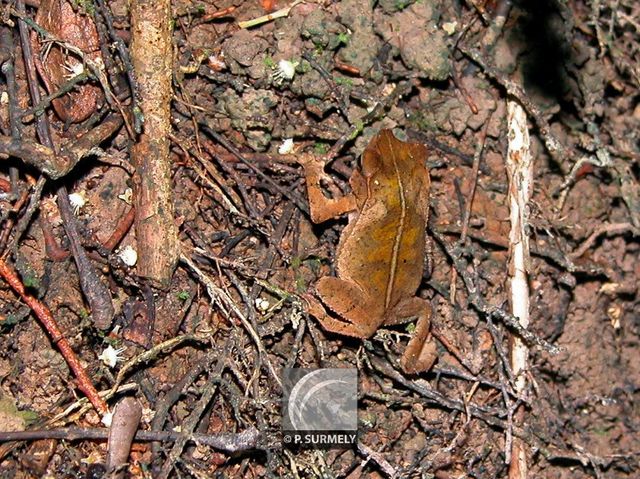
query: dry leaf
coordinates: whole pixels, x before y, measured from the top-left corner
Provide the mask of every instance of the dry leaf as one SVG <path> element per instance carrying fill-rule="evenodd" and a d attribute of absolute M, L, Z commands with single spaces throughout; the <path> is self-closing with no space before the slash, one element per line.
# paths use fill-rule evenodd
<path fill-rule="evenodd" d="M 92 18 L 79 12 L 74 11 L 70 3 L 63 0 L 42 0 L 35 19 L 38 24 L 57 38 L 69 43 L 82 50 L 89 59 L 94 60 L 100 58 L 99 41 L 98 34 Z M 45 42 L 34 32 L 31 39 L 36 59 L 36 67 L 49 94 L 56 92 L 59 88 L 71 78 L 81 72 L 83 67 L 81 59 L 71 54 L 58 45 Z M 89 84 L 79 85 L 72 91 L 52 101 L 56 114 L 66 123 L 77 123 L 83 121 L 96 111 L 98 103 L 102 101 L 103 95 L 99 87 Z"/>

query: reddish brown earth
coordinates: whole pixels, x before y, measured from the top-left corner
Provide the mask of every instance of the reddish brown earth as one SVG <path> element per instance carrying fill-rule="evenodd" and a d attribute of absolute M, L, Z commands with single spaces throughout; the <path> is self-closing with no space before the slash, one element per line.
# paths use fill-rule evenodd
<path fill-rule="evenodd" d="M 136 363 L 121 379 L 144 407 L 140 429 L 147 430 L 172 395 L 159 429 L 192 428 L 202 434 L 237 433 L 254 426 L 263 434 L 255 450 L 230 454 L 190 442 L 171 459 L 172 441 L 153 449 L 151 443 L 135 441 L 130 458 L 131 477 L 155 477 L 165 461 L 174 462 L 171 477 L 389 477 L 485 478 L 508 477 L 507 447 L 513 433 L 524 441 L 531 478 L 633 478 L 639 475 L 640 305 L 639 66 L 640 7 L 634 1 L 569 2 L 515 3 L 501 28 L 493 3 L 379 0 L 308 1 L 295 6 L 287 16 L 242 30 L 237 23 L 261 17 L 273 1 L 222 0 L 199 4 L 175 1 L 171 168 L 181 251 L 203 274 L 181 261 L 166 292 L 154 290 L 116 255 L 128 246 L 140 250 L 132 227 L 111 255 L 100 249 L 129 210 L 126 195 L 134 180 L 117 162 L 128 160 L 128 138 L 124 127 L 102 144 L 106 162 L 89 156 L 60 181 L 48 183 L 31 224 L 6 258 L 32 293 L 48 306 L 98 391 L 111 390 L 123 365 L 164 341 L 196 335 Z M 431 372 L 403 379 L 396 364 L 408 340 L 406 327 L 396 327 L 365 342 L 324 332 L 297 295 L 311 291 L 315 279 L 329 273 L 345 218 L 313 226 L 308 217 L 303 172 L 295 160 L 303 152 L 336 153 L 328 170 L 333 195 L 348 191 L 348 179 L 370 139 L 382 128 L 393 128 L 398 136 L 428 145 L 431 180 L 432 276 L 424 279 L 418 293 L 432 304 L 440 358 Z M 26 305 L 4 283 L 0 293 L 0 431 L 69 427 L 102 428 L 97 412 L 67 411 L 81 396 L 67 365 Z M 561 348 L 557 355 L 531 344 L 524 404 L 517 404 L 505 360 L 513 333 L 498 317 L 485 314 L 490 307 L 510 310 L 508 289 L 509 229 L 506 102 L 511 83 L 525 88 L 515 100 L 526 103 L 534 164 L 528 223 L 532 252 L 529 278 L 532 333 Z M 275 378 L 284 367 L 359 367 L 360 451 L 283 450 L 280 440 L 280 389 Z M 106 440 L 5 442 L 0 449 L 1 477 L 90 477 L 106 459 Z M 46 218 L 60 247 L 69 246 L 53 196 L 60 183 L 87 200 L 76 216 L 83 243 L 111 294 L 116 313 L 112 326 L 101 332 L 93 322 L 73 260 L 55 261 L 46 251 L 41 218 Z M 127 2 L 110 2 L 115 31 L 127 42 L 130 36 Z M 26 208 L 3 201 L 3 248 Z M 46 112 L 59 140 L 91 129 L 85 122 L 66 127 L 52 108 Z M 1 180 L 8 180 L 9 165 L 16 166 L 25 192 L 39 172 L 19 161 L 5 161 Z M 122 360 L 111 369 L 98 357 L 108 345 L 122 349 Z M 466 242 L 460 242 L 463 218 L 475 184 Z M 10 135 L 7 102 L 1 104 L 2 135 Z M 32 120 L 25 118 L 23 139 L 36 141 Z M 484 145 L 477 178 L 471 167 L 478 145 Z M 293 139 L 293 150 L 284 156 L 277 151 L 285 139 Z M 549 151 L 544 140 L 556 139 L 565 151 Z M 452 251 L 465 261 L 454 277 Z M 285 59 L 295 70 L 290 79 L 278 64 Z M 17 86 L 27 89 L 18 60 Z M 474 283 L 478 295 L 471 295 L 463 280 Z M 226 139 L 238 156 L 206 128 Z M 213 13 L 236 6 L 217 19 Z M 519 405 L 514 425 L 507 420 Z M 290 5 L 278 0 L 276 10 Z"/>

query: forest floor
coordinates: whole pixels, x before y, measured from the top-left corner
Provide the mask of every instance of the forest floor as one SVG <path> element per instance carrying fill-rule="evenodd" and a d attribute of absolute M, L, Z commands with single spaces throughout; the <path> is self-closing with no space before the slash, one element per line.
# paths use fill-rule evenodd
<path fill-rule="evenodd" d="M 88 157 L 61 179 L 47 182 L 33 214 L 27 212 L 28 201 L 2 202 L 2 245 L 8 262 L 34 297 L 46 304 L 98 391 L 121 390 L 107 402 L 133 394 L 142 405 L 141 429 L 214 435 L 258 429 L 261 437 L 247 449 L 236 436 L 230 452 L 195 443 L 133 441 L 129 469 L 132 477 L 372 477 L 500 478 L 508 476 L 512 441 L 523 441 L 530 478 L 633 478 L 640 474 L 640 179 L 640 4 L 631 0 L 594 2 L 549 0 L 538 2 L 446 2 L 434 0 L 325 0 L 296 2 L 287 15 L 244 28 L 242 23 L 291 6 L 283 1 L 219 0 L 197 4 L 180 0 L 172 2 L 174 47 L 171 152 L 174 212 L 182 258 L 166 290 L 154 289 L 127 263 L 125 252 L 140 251 L 135 226 L 122 231 L 117 247 L 103 247 L 130 214 L 135 181 L 127 164 L 129 141 L 124 127 L 101 143 L 102 158 Z M 334 160 L 325 168 L 333 195 L 350 193 L 349 180 L 370 140 L 382 129 L 392 129 L 398 138 L 428 146 L 426 163 L 431 175 L 429 235 L 430 265 L 416 294 L 430 303 L 439 359 L 429 372 L 408 376 L 396 367 L 412 328 L 392 325 L 366 341 L 327 332 L 309 312 L 304 298 L 319 277 L 335 274 L 336 249 L 347 216 L 316 225 L 309 219 L 302 154 Z M 100 415 L 84 404 L 69 367 L 27 305 L 7 286 L 0 289 L 0 432 L 44 429 L 92 431 L 102 428 Z M 358 368 L 359 448 L 322 450 L 283 448 L 280 434 L 281 370 L 294 367 Z M 525 216 L 531 251 L 528 276 L 531 333 L 559 348 L 556 354 L 530 342 L 525 390 L 517 392 L 508 356 L 516 332 L 502 321 L 510 312 L 509 183 L 505 164 L 508 146 L 507 100 L 522 105 L 527 114 L 533 160 L 531 197 Z M 39 441 L 4 442 L 0 448 L 1 477 L 100 477 L 108 442 L 82 435 L 47 438 L 46 430 Z M 64 252 L 70 247 L 54 196 L 64 183 L 77 207 L 75 219 L 89 257 L 111 295 L 115 318 L 107 328 L 97 328 L 73 258 Z M 57 141 L 63 142 L 95 127 L 105 115 L 65 123 L 59 111 L 45 110 Z M 0 173 L 8 185 L 10 165 L 31 199 L 39 171 L 12 159 Z M 131 35 L 127 1 L 109 1 L 114 29 L 127 46 Z M 11 135 L 5 82 L 2 87 L 2 135 Z M 27 86 L 18 49 L 15 80 L 24 97 Z M 25 116 L 23 141 L 36 142 L 35 128 Z M 113 64 L 121 61 L 106 39 L 99 38 Z M 27 214 L 35 215 L 17 238 L 16 227 Z M 112 349 L 118 350 L 118 362 L 105 359 Z M 35 17 L 36 8 L 28 1 L 27 16 Z"/>

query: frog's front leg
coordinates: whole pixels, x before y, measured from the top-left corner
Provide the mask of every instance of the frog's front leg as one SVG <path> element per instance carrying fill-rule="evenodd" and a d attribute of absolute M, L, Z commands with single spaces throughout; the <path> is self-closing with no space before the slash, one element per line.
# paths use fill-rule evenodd
<path fill-rule="evenodd" d="M 304 167 L 310 210 L 310 215 L 313 222 L 317 224 L 339 216 L 345 213 L 356 209 L 356 203 L 353 195 L 347 195 L 335 198 L 328 198 L 324 193 L 320 184 L 321 180 L 327 177 L 324 172 L 324 163 L 310 155 L 303 155 L 298 161 Z"/>
<path fill-rule="evenodd" d="M 327 314 L 321 314 L 315 307 L 311 312 L 320 322 L 325 330 L 340 334 L 363 339 L 372 337 L 382 322 L 382 315 L 372 303 L 371 299 L 367 296 L 357 284 L 334 277 L 328 276 L 319 279 L 316 285 L 316 291 L 322 300 L 339 318 L 333 317 Z"/>
<path fill-rule="evenodd" d="M 391 325 L 406 322 L 406 318 L 417 317 L 416 327 L 410 340 L 401 358 L 400 363 L 402 370 L 408 374 L 414 374 L 427 371 L 432 367 L 437 358 L 436 344 L 430 333 L 430 328 L 431 308 L 428 302 L 422 298 L 414 297 L 403 300 L 397 304 L 389 313 L 385 319 L 385 325 Z"/>

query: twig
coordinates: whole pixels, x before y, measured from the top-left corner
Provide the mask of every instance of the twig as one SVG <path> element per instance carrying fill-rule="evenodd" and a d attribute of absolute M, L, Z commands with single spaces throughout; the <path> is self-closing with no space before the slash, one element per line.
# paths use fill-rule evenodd
<path fill-rule="evenodd" d="M 279 387 L 282 387 L 281 380 L 269 358 L 262 342 L 259 336 L 244 314 L 239 309 L 225 291 L 215 286 L 211 280 L 205 275 L 203 271 L 199 269 L 191 259 L 184 255 L 181 255 L 180 260 L 189 267 L 189 268 L 205 286 L 209 295 L 212 300 L 217 302 L 222 306 L 231 310 L 240 321 L 256 345 L 259 353 L 268 366 L 268 370 Z"/>
<path fill-rule="evenodd" d="M 125 122 L 125 125 L 132 139 L 134 136 L 124 111 L 118 99 L 111 90 L 110 84 L 104 70 L 104 64 L 100 61 L 96 61 L 89 58 L 82 49 L 73 44 L 60 39 L 43 28 L 26 15 L 24 8 L 24 1 L 20 4 L 16 3 L 16 10 L 12 9 L 11 13 L 19 18 L 19 25 L 21 28 L 21 39 L 22 37 L 22 27 L 28 26 L 32 28 L 47 41 L 55 43 L 65 50 L 78 56 L 82 61 L 82 63 L 88 67 L 93 75 L 99 82 L 104 92 L 108 104 L 115 110 L 120 112 Z M 23 49 L 27 47 L 24 46 L 24 39 L 22 39 Z M 32 102 L 38 104 L 39 100 Z M 31 51 L 30 45 L 28 50 Z"/>
<path fill-rule="evenodd" d="M 466 88 L 462 82 L 460 81 L 458 73 L 452 68 L 451 77 L 453 82 L 456 88 L 459 92 L 463 99 L 467 104 L 469 108 L 474 115 L 478 114 L 479 110 L 476 104 Z M 487 119 L 485 125 L 485 131 L 488 126 L 490 119 Z"/>
<path fill-rule="evenodd" d="M 204 141 L 203 146 L 211 156 L 217 160 L 220 167 L 231 179 L 231 183 L 235 185 L 243 202 L 238 202 L 247 213 L 250 220 L 256 222 L 256 219 L 260 218 L 261 216 L 256 204 L 255 205 L 251 195 L 248 190 L 246 183 L 241 177 L 237 170 L 219 157 L 213 149 L 210 141 Z M 242 159 L 246 161 L 246 157 L 238 152 L 242 158 Z M 224 180 L 221 184 L 227 184 Z"/>
<path fill-rule="evenodd" d="M 637 181 L 632 163 L 619 159 L 613 160 L 613 169 L 616 178 L 619 183 L 620 194 L 628 209 L 631 221 L 635 228 L 640 229 L 640 182 Z"/>
<path fill-rule="evenodd" d="M 476 417 L 489 424 L 503 429 L 507 426 L 506 421 L 500 418 L 506 416 L 506 411 L 501 408 L 482 406 L 475 404 L 466 404 L 462 401 L 451 399 L 447 397 L 439 392 L 427 387 L 426 383 L 422 383 L 408 380 L 397 371 L 391 367 L 388 361 L 383 361 L 374 356 L 370 356 L 371 365 L 380 373 L 423 397 L 426 402 L 438 405 L 442 407 L 464 413 L 468 412 L 471 416 Z"/>
<path fill-rule="evenodd" d="M 515 379 L 505 350 L 503 346 L 504 341 L 503 340 L 504 337 L 502 333 L 494 324 L 491 316 L 487 316 L 487 327 L 492 337 L 493 344 L 504 370 L 507 380 L 512 384 L 510 385 L 515 386 Z"/>
<path fill-rule="evenodd" d="M 47 107 L 49 107 L 54 100 L 74 90 L 76 86 L 87 81 L 91 77 L 85 72 L 84 72 L 74 76 L 73 77 L 58 87 L 58 89 L 54 92 L 41 98 L 38 104 L 24 111 L 21 115 L 23 121 L 32 115 L 39 116 L 44 114 Z"/>
<path fill-rule="evenodd" d="M 47 182 L 47 178 L 45 176 L 41 176 L 36 183 L 33 189 L 29 203 L 24 214 L 15 226 L 13 236 L 11 240 L 8 244 L 5 252 L 2 253 L 5 258 L 7 254 L 15 252 L 24 232 L 28 229 L 32 219 L 40 204 L 44 188 Z"/>
<path fill-rule="evenodd" d="M 545 245 L 540 245 L 535 243 L 530 243 L 531 254 L 544 259 L 565 269 L 571 273 L 583 273 L 589 275 L 597 275 L 604 274 L 604 268 L 593 263 L 582 262 L 578 265 L 568 258 L 568 254 L 559 249 L 554 249 Z M 474 230 L 468 231 L 468 236 L 478 241 L 483 243 L 507 249 L 509 248 L 508 239 L 493 233 L 484 233 Z M 443 225 L 439 225 L 436 230 L 442 234 L 461 234 L 460 228 Z"/>
<path fill-rule="evenodd" d="M 38 223 L 42 231 L 45 244 L 45 251 L 48 258 L 49 259 L 54 262 L 60 262 L 65 260 L 69 257 L 70 253 L 68 250 L 61 247 L 56 240 L 51 222 L 46 212 L 49 208 L 44 205 L 41 208 L 41 212 L 38 219 Z"/>
<path fill-rule="evenodd" d="M 130 208 L 127 213 L 120 218 L 113 232 L 109 238 L 103 243 L 103 247 L 108 251 L 112 251 L 120 242 L 124 237 L 130 229 L 133 224 L 135 216 L 135 208 Z"/>
<path fill-rule="evenodd" d="M 131 4 L 131 57 L 140 93 L 140 108 L 144 117 L 144 132 L 131 147 L 131 161 L 135 165 L 137 173 L 134 178 L 135 229 L 138 253 L 137 273 L 159 288 L 167 289 L 178 263 L 179 253 L 178 229 L 175 221 L 171 175 L 170 142 L 167 136 L 171 129 L 170 115 L 172 66 L 171 10 L 170 1 L 135 0 Z"/>
<path fill-rule="evenodd" d="M 437 366 L 430 371 L 438 375 L 449 376 L 471 382 L 476 382 L 482 385 L 488 386 L 500 392 L 506 391 L 509 396 L 515 399 L 523 399 L 516 395 L 514 391 L 505 389 L 504 386 L 504 381 L 494 381 L 482 376 L 467 373 L 461 370 L 455 369 L 451 367 Z"/>
<path fill-rule="evenodd" d="M 22 283 L 16 275 L 3 260 L 0 260 L 0 274 L 4 279 L 12 288 L 32 310 L 51 338 L 53 342 L 58 348 L 76 377 L 78 382 L 78 387 L 87 397 L 97 411 L 102 414 L 108 413 L 108 408 L 105 402 L 98 394 L 86 372 L 67 340 L 62 333 L 49 309 L 42 303 L 34 297 L 27 293 Z"/>
<path fill-rule="evenodd" d="M 478 180 L 480 163 L 488 129 L 492 117 L 492 113 L 486 121 L 474 155 L 471 180 L 471 191 L 469 192 L 464 211 L 462 221 L 461 235 L 459 240 L 461 245 L 465 243 L 467 236 L 469 223 Z M 454 267 L 451 271 L 450 296 L 450 300 L 452 304 L 455 303 L 457 275 L 457 271 Z"/>
<path fill-rule="evenodd" d="M 16 139 L 20 139 L 20 134 L 18 108 L 18 87 L 16 81 L 13 36 L 11 29 L 7 26 L 3 26 L 0 31 L 0 44 L 2 60 L 2 71 L 6 79 L 7 91 L 9 98 L 9 119 L 11 136 Z M 19 196 L 18 177 L 18 169 L 13 165 L 10 169 L 10 175 L 12 194 L 17 198 Z"/>
<path fill-rule="evenodd" d="M 105 329 L 110 325 L 115 313 L 111 298 L 110 292 L 106 286 L 101 280 L 82 247 L 78 232 L 76 221 L 70 205 L 66 187 L 62 184 L 57 191 L 57 200 L 60 213 L 63 219 L 63 226 L 69 240 L 70 246 L 78 272 L 81 288 L 90 306 L 95 324 L 101 329 Z M 17 4 L 18 12 L 22 14 L 19 21 L 19 28 L 25 67 L 32 104 L 37 104 L 40 100 L 40 93 L 37 83 L 37 77 L 33 60 L 28 31 L 25 23 L 24 4 L 23 0 L 18 0 Z M 54 160 L 56 159 L 55 150 L 49 127 L 48 118 L 43 115 L 37 117 L 36 127 L 39 138 L 43 146 L 52 151 Z"/>
<path fill-rule="evenodd" d="M 229 280 L 240 296 L 242 302 L 245 306 L 245 315 L 249 323 L 254 331 L 258 332 L 258 326 L 254 308 L 251 305 L 255 304 L 255 298 L 258 296 L 261 286 L 254 284 L 251 291 L 255 291 L 255 295 L 249 293 L 237 276 L 233 271 L 227 269 L 226 274 Z M 253 371 L 246 387 L 247 392 L 258 384 L 258 380 L 263 364 L 263 355 L 259 353 L 257 360 L 253 360 L 252 367 Z M 258 268 L 259 273 L 256 276 L 264 276 L 264 273 L 261 274 L 262 269 Z M 258 395 L 260 391 L 253 391 Z M 225 292 L 229 294 L 225 287 Z M 241 354 L 244 354 L 244 350 Z"/>
<path fill-rule="evenodd" d="M 565 164 L 568 157 L 567 153 L 563 145 L 552 133 L 549 123 L 540 110 L 529 98 L 523 88 L 513 81 L 507 78 L 496 69 L 490 66 L 487 61 L 480 52 L 462 45 L 457 45 L 461 52 L 479 65 L 488 76 L 493 79 L 505 89 L 508 95 L 514 97 L 526 111 L 534 120 L 549 152 L 555 161 L 560 165 Z"/>
<path fill-rule="evenodd" d="M 194 25 L 202 23 L 211 22 L 209 21 L 229 16 L 239 7 L 231 6 L 226 8 L 209 13 L 205 13 L 198 19 L 198 23 L 194 23 Z M 201 9 L 195 6 L 193 8 L 195 14 L 196 13 L 201 14 Z"/>
<path fill-rule="evenodd" d="M 260 432 L 255 428 L 251 427 L 239 433 L 222 433 L 213 435 L 196 433 L 186 436 L 187 441 L 208 446 L 215 449 L 231 453 L 264 448 L 259 444 Z M 37 440 L 50 438 L 70 441 L 88 439 L 92 440 L 107 439 L 110 432 L 104 428 L 83 428 L 71 427 L 69 428 L 40 430 L 30 431 L 0 432 L 0 442 L 15 441 Z M 152 441 L 176 441 L 185 435 L 172 431 L 137 431 L 134 440 L 147 442 Z"/>
<path fill-rule="evenodd" d="M 133 126 L 135 133 L 140 134 L 142 130 L 142 126 L 140 102 L 140 97 L 138 85 L 134 74 L 134 70 L 128 50 L 122 38 L 117 33 L 113 25 L 113 21 L 111 11 L 109 6 L 105 4 L 104 0 L 96 0 L 100 14 L 104 19 L 112 42 L 116 49 L 124 67 L 123 69 L 127 77 L 132 94 L 132 100 L 131 111 L 133 112 L 134 122 Z"/>
<path fill-rule="evenodd" d="M 151 425 L 152 431 L 162 431 L 170 410 L 184 392 L 186 388 L 192 384 L 200 374 L 208 368 L 210 364 L 220 352 L 215 349 L 211 349 L 207 355 L 192 366 L 182 378 L 174 384 L 172 388 L 157 401 L 155 407 L 155 414 Z M 161 446 L 159 442 L 152 443 L 152 464 L 155 466 L 161 450 Z M 227 344 L 224 349 L 228 349 Z"/>
<path fill-rule="evenodd" d="M 449 245 L 443 235 L 435 229 L 430 227 L 429 230 L 431 234 L 443 247 L 453 262 L 454 266 L 462 278 L 468 293 L 471 304 L 479 311 L 501 321 L 509 328 L 513 330 L 525 340 L 529 344 L 534 344 L 542 348 L 552 354 L 556 354 L 560 352 L 560 348 L 543 339 L 538 337 L 529 331 L 521 327 L 517 318 L 498 307 L 490 304 L 479 294 L 474 281 L 475 275 L 468 272 L 468 263 L 463 257 L 460 251 Z"/>
<path fill-rule="evenodd" d="M 175 337 L 161 343 L 133 358 L 123 365 L 121 369 L 119 370 L 113 385 L 106 397 L 109 398 L 115 394 L 128 372 L 137 366 L 151 361 L 160 355 L 161 353 L 170 351 L 176 348 L 186 342 L 194 341 L 197 342 L 208 342 L 208 338 L 200 335 L 190 334 L 192 335 L 184 335 Z"/>
<path fill-rule="evenodd" d="M 640 454 L 639 452 L 632 452 L 612 454 L 597 456 L 587 450 L 582 446 L 577 444 L 568 445 L 577 452 L 562 450 L 552 447 L 542 451 L 546 460 L 551 463 L 560 462 L 564 464 L 573 463 L 577 463 L 584 467 L 590 466 L 608 470 L 612 469 L 614 463 L 624 464 L 625 468 L 629 467 L 629 462 L 633 460 L 637 463 L 636 459 Z"/>
<path fill-rule="evenodd" d="M 217 194 L 213 197 L 232 214 L 240 217 L 246 220 L 247 216 L 240 211 L 234 202 L 239 202 L 234 191 L 226 185 L 224 180 L 210 162 L 206 159 L 197 151 L 193 147 L 188 140 L 184 140 L 170 133 L 169 138 L 173 142 L 181 149 L 188 158 L 194 157 L 214 180 L 209 179 L 193 160 L 190 166 L 206 184 L 212 190 Z"/>
<path fill-rule="evenodd" d="M 225 345 L 225 349 L 220 356 L 216 355 L 210 357 L 209 359 L 214 359 L 218 362 L 213 368 L 208 363 L 209 375 L 208 379 L 205 383 L 202 394 L 197 403 L 186 420 L 181 425 L 181 432 L 186 434 L 175 441 L 171 450 L 167 456 L 160 472 L 157 476 L 160 479 L 167 479 L 171 473 L 186 444 L 188 439 L 187 435 L 192 435 L 205 410 L 209 405 L 218 389 L 218 382 L 224 370 L 230 350 L 230 346 L 234 342 L 230 341 Z"/>
<path fill-rule="evenodd" d="M 109 328 L 115 314 L 115 310 L 112 302 L 111 293 L 107 285 L 101 279 L 82 246 L 77 227 L 76 219 L 72 211 L 66 187 L 62 185 L 57 191 L 57 201 L 64 227 L 78 272 L 81 288 L 91 309 L 91 316 L 96 327 L 103 330 Z"/>
<path fill-rule="evenodd" d="M 610 168 L 614 163 L 606 146 L 602 144 L 599 135 L 599 128 L 594 122 L 587 122 L 586 126 L 587 132 L 591 135 L 592 139 L 588 148 L 589 150 L 593 150 L 595 154 L 580 157 L 571 168 L 570 172 L 566 176 L 561 185 L 554 191 L 554 195 L 560 193 L 556 207 L 558 210 L 562 210 L 569 192 L 569 187 L 574 184 L 586 165 L 591 165 L 603 168 Z"/>
<path fill-rule="evenodd" d="M 265 23 L 269 22 L 276 19 L 288 16 L 291 10 L 296 6 L 305 0 L 295 0 L 290 6 L 281 9 L 267 15 L 261 16 L 251 20 L 238 22 L 238 26 L 243 29 L 249 28 Z"/>
<path fill-rule="evenodd" d="M 493 9 L 493 17 L 490 22 L 481 41 L 481 45 L 485 51 L 491 51 L 501 34 L 508 18 L 512 5 L 512 0 L 499 0 L 497 4 Z"/>
<path fill-rule="evenodd" d="M 314 59 L 312 54 L 307 51 L 303 51 L 301 56 L 307 61 L 312 68 L 316 70 L 327 84 L 337 101 L 337 107 L 347 123 L 352 127 L 348 112 L 349 105 L 348 107 L 349 96 L 338 88 L 331 74 L 321 65 Z"/>
<path fill-rule="evenodd" d="M 253 163 L 246 160 L 243 156 L 229 141 L 207 124 L 200 122 L 200 124 L 204 132 L 227 149 L 229 151 L 241 162 L 255 173 L 263 180 L 275 189 L 279 193 L 290 200 L 302 211 L 308 214 L 308 208 L 305 203 L 278 184 L 270 177 L 256 167 Z"/>
<path fill-rule="evenodd" d="M 420 81 L 416 79 L 400 81 L 391 93 L 376 103 L 368 112 L 365 116 L 361 118 L 345 132 L 335 144 L 331 148 L 325 156 L 325 164 L 327 165 L 337 157 L 339 153 L 347 142 L 354 139 L 360 134 L 364 127 L 368 125 L 376 119 L 380 117 L 384 112 L 404 95 L 408 94 Z"/>
<path fill-rule="evenodd" d="M 357 447 L 359 452 L 367 458 L 367 460 L 371 460 L 376 463 L 385 474 L 389 477 L 393 478 L 397 477 L 397 472 L 395 468 L 385 459 L 383 455 L 376 451 L 370 448 L 358 440 Z"/>
<path fill-rule="evenodd" d="M 77 164 L 82 159 L 92 153 L 93 148 L 117 131 L 122 124 L 122 117 L 115 115 L 110 115 L 101 124 L 88 132 L 77 140 L 61 147 L 57 155 L 53 148 L 47 145 L 24 141 L 11 137 L 0 135 L 0 152 L 13 156 L 34 167 L 52 179 L 58 179 L 68 174 Z M 40 115 L 39 119 L 45 118 Z"/>
<path fill-rule="evenodd" d="M 509 145 L 506 162 L 509 185 L 508 193 L 510 212 L 511 231 L 509 236 L 511 256 L 508 267 L 512 311 L 522 328 L 526 330 L 529 325 L 529 298 L 528 275 L 530 268 L 528 226 L 528 205 L 532 187 L 533 163 L 530 152 L 529 135 L 525 110 L 515 101 L 511 99 L 507 101 L 508 140 Z M 526 386 L 526 375 L 528 364 L 529 349 L 520 337 L 515 336 L 511 346 L 511 365 L 515 378 L 516 391 L 520 394 L 524 393 Z M 527 479 L 527 458 L 524 444 L 519 440 L 514 440 L 511 449 L 512 460 L 509 469 L 509 479 Z"/>
<path fill-rule="evenodd" d="M 269 241 L 271 247 L 258 266 L 258 273 L 255 279 L 266 280 L 268 273 L 273 267 L 273 263 L 280 252 L 278 247 L 282 242 L 295 211 L 295 207 L 292 203 L 288 203 L 284 208 L 281 214 L 276 227 L 270 236 Z M 247 311 L 253 311 L 250 305 L 255 304 L 255 300 L 261 293 L 263 286 L 260 282 L 255 281 L 252 287 L 248 298 L 247 307 Z M 259 326 L 255 320 L 255 315 L 252 315 L 252 324 L 257 331 Z"/>
<path fill-rule="evenodd" d="M 62 411 L 49 418 L 44 422 L 43 427 L 47 427 L 60 426 L 64 424 L 70 424 L 80 420 L 92 407 L 85 396 L 77 399 Z M 130 382 L 117 387 L 114 393 L 110 390 L 103 391 L 99 391 L 98 395 L 106 401 L 115 395 L 124 395 L 130 393 L 134 393 L 138 391 L 140 387 L 137 383 Z"/>
<path fill-rule="evenodd" d="M 567 255 L 570 259 L 576 259 L 581 257 L 595 242 L 600 235 L 605 234 L 608 236 L 626 233 L 627 232 L 632 232 L 636 236 L 640 235 L 640 231 L 630 223 L 614 223 L 610 224 L 604 224 L 597 227 L 581 245 L 572 252 Z"/>
<path fill-rule="evenodd" d="M 591 21 L 595 29 L 596 33 L 596 37 L 598 42 L 599 50 L 598 58 L 601 58 L 605 55 L 607 42 L 606 41 L 604 35 L 600 26 L 600 16 L 601 4 L 600 0 L 592 0 L 591 5 L 591 10 L 590 15 Z"/>
<path fill-rule="evenodd" d="M 128 176 L 133 177 L 135 174 L 135 167 L 130 163 L 128 159 L 121 159 L 114 155 L 107 154 L 103 149 L 98 146 L 93 146 L 88 152 L 88 154 L 95 156 L 97 161 L 103 163 L 123 169 L 128 175 Z M 125 153 L 121 156 L 123 156 L 127 153 Z"/>

